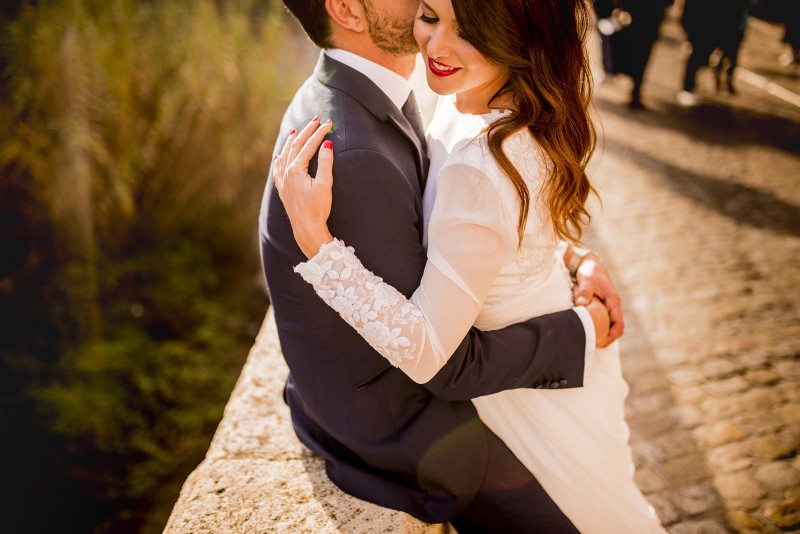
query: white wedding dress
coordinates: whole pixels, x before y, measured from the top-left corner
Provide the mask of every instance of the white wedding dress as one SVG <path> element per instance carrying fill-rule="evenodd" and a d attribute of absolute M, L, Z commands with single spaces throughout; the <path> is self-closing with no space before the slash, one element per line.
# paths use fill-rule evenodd
<path fill-rule="evenodd" d="M 489 153 L 481 130 L 502 112 L 470 117 L 460 116 L 447 98 L 438 107 L 429 131 L 432 178 L 425 191 L 427 206 L 434 204 L 428 227 L 428 262 L 419 288 L 409 300 L 362 266 L 355 252 L 339 240 L 323 246 L 317 256 L 295 268 L 315 288 L 316 292 L 380 353 L 416 381 L 424 384 L 442 367 L 473 324 L 483 330 L 497 329 L 536 316 L 572 308 L 571 283 L 547 210 L 537 198 L 546 170 L 541 151 L 527 133 L 519 133 L 506 140 L 504 150 L 529 185 L 532 201 L 521 249 L 517 233 L 518 201 L 512 185 Z M 481 420 L 508 445 L 582 534 L 663 533 L 656 514 L 633 482 L 634 471 L 623 404 L 629 388 L 622 376 L 617 343 L 597 351 L 582 389 L 516 389 L 473 399 Z"/>

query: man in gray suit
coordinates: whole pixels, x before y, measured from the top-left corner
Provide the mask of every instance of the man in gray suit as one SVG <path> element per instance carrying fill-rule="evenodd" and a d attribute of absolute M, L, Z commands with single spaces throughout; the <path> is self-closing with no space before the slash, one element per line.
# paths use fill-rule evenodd
<path fill-rule="evenodd" d="M 262 256 L 282 349 L 291 373 L 284 393 L 299 440 L 325 459 L 329 477 L 342 489 L 356 497 L 406 512 L 427 522 L 452 522 L 460 532 L 577 532 L 525 467 L 479 419 L 470 399 L 511 388 L 581 387 L 587 360 L 593 354 L 595 334 L 592 319 L 571 309 L 487 333 L 472 329 L 441 371 L 426 385 L 416 384 L 377 353 L 291 269 L 306 258 L 295 243 L 288 218 L 270 178 L 265 191 L 260 220 Z M 284 0 L 314 42 L 324 50 L 312 75 L 300 88 L 286 111 L 277 143 L 277 153 L 293 128 L 303 126 L 314 117 L 333 120 L 334 130 L 328 135 L 335 150 L 333 207 L 328 226 L 333 234 L 355 248 L 364 265 L 409 297 L 418 286 L 427 258 L 423 245 L 422 198 L 428 163 L 418 115 L 408 83 L 417 51 L 410 25 L 419 2 L 405 0 Z M 607 274 L 599 267 L 598 279 L 605 283 Z"/>

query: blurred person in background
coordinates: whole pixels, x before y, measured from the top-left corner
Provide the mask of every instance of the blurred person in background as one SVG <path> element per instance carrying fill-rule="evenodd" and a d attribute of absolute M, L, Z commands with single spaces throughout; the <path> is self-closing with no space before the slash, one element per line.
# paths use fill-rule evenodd
<path fill-rule="evenodd" d="M 789 47 L 779 60 L 783 66 L 800 65 L 800 0 L 785 0 L 783 17 L 784 31 L 783 42 Z"/>
<path fill-rule="evenodd" d="M 601 41 L 604 71 L 607 76 L 622 74 L 630 76 L 633 82 L 629 104 L 632 109 L 642 109 L 641 92 L 645 72 L 653 46 L 658 38 L 660 25 L 664 17 L 665 9 L 672 4 L 674 0 L 595 0 L 594 7 L 598 22 L 597 26 Z"/>
<path fill-rule="evenodd" d="M 690 107 L 698 105 L 699 99 L 696 92 L 697 74 L 702 67 L 709 66 L 712 53 L 719 48 L 721 54 L 714 72 L 718 91 L 721 87 L 722 68 L 726 69 L 725 87 L 731 94 L 735 93 L 733 78 L 737 62 L 739 48 L 746 28 L 748 12 L 752 0 L 685 0 L 681 22 L 692 50 L 686 63 L 683 79 L 683 89 L 677 94 L 677 100 L 680 105 Z"/>
<path fill-rule="evenodd" d="M 750 15 L 754 17 L 783 27 L 783 33 L 780 40 L 786 47 L 784 51 L 779 54 L 778 61 L 782 67 L 789 67 L 800 66 L 800 0 L 752 0 Z"/>
<path fill-rule="evenodd" d="M 719 53 L 715 60 L 714 70 L 716 91 L 720 92 L 724 87 L 730 95 L 736 94 L 734 83 L 734 72 L 737 65 L 739 51 L 745 32 L 752 0 L 729 0 L 724 4 L 724 8 L 717 13 L 715 23 L 719 25 L 719 40 L 718 47 Z M 723 81 L 723 72 L 725 76 Z"/>

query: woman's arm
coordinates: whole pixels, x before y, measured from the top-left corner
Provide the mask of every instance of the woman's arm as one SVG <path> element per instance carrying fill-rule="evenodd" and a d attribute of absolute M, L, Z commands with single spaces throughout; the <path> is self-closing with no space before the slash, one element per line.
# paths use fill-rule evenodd
<path fill-rule="evenodd" d="M 295 268 L 312 285 L 319 296 L 352 326 L 380 353 L 420 384 L 429 381 L 459 346 L 474 322 L 499 269 L 512 257 L 516 249 L 515 225 L 495 186 L 476 169 L 466 165 L 449 166 L 439 177 L 440 188 L 430 233 L 429 259 L 419 287 L 409 299 L 364 267 L 352 250 L 339 240 L 333 240 L 325 223 L 329 212 L 333 154 L 328 145 L 320 149 L 316 179 L 307 175 L 307 168 L 295 168 L 284 177 L 284 169 L 309 159 L 330 127 L 313 123 L 298 134 L 292 135 L 274 165 L 274 178 L 291 220 L 295 237 L 306 255 L 313 258 Z"/>
<path fill-rule="evenodd" d="M 273 175 L 298 239 L 308 256 L 314 255 L 314 261 L 301 264 L 298 269 L 315 287 L 316 292 L 382 354 L 412 378 L 448 398 L 466 399 L 511 388 L 540 387 L 546 377 L 571 377 L 561 381 L 562 388 L 582 385 L 584 340 L 582 323 L 571 310 L 537 318 L 490 333 L 480 333 L 471 327 L 500 268 L 515 254 L 517 244 L 515 206 L 505 205 L 493 183 L 472 165 L 449 165 L 440 175 L 441 183 L 431 227 L 431 245 L 421 284 L 409 299 L 363 267 L 355 254 L 339 241 L 332 241 L 326 222 L 330 206 L 333 155 L 329 147 L 320 149 L 316 179 L 308 176 L 308 163 L 330 126 L 324 125 L 313 134 L 319 123 L 315 121 L 300 133 L 292 135 L 273 166 Z M 588 307 L 600 340 L 608 331 L 607 311 L 596 299 Z M 454 353 L 458 354 L 456 365 L 447 365 L 448 377 L 443 385 L 432 379 Z M 364 221 L 365 232 L 369 232 L 370 221 Z M 494 354 L 503 354 L 503 358 L 490 357 Z"/>
<path fill-rule="evenodd" d="M 443 367 L 474 323 L 499 269 L 513 257 L 516 245 L 514 227 L 495 187 L 473 167 L 457 165 L 444 168 L 439 178 L 439 194 L 431 224 L 429 258 L 419 287 L 409 299 L 363 266 L 352 249 L 339 240 L 324 244 L 315 256 L 295 269 L 313 286 L 318 295 L 361 335 L 376 350 L 418 383 L 428 382 Z"/>

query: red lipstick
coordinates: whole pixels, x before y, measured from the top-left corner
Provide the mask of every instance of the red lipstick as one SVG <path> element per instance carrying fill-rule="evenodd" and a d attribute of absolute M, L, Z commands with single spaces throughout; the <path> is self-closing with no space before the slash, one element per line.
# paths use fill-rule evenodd
<path fill-rule="evenodd" d="M 435 75 L 440 77 L 444 77 L 449 76 L 458 72 L 462 68 L 456 68 L 450 67 L 446 65 L 435 61 L 429 57 L 428 60 L 428 66 L 431 72 Z M 445 69 L 441 68 L 443 67 L 448 67 Z"/>

